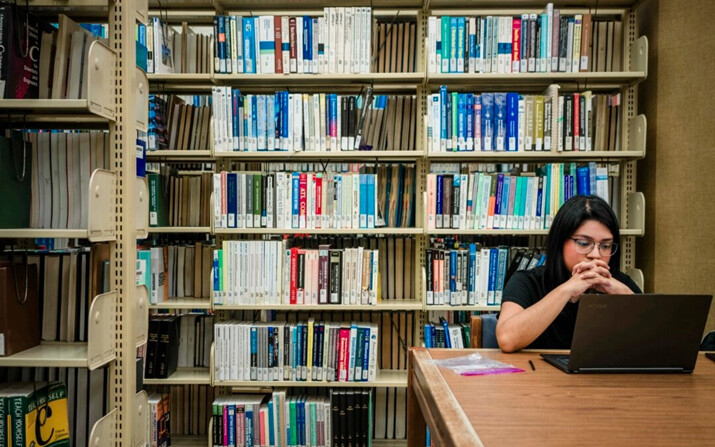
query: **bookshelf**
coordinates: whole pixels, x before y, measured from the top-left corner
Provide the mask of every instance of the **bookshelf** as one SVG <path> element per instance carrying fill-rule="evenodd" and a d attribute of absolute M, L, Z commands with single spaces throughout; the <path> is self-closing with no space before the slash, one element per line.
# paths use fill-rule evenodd
<path fill-rule="evenodd" d="M 377 73 L 344 75 L 322 74 L 194 74 L 148 75 L 153 92 L 191 92 L 207 94 L 212 86 L 230 86 L 251 92 L 263 93 L 282 88 L 297 92 L 356 92 L 366 86 L 373 86 L 376 92 L 416 93 L 418 108 L 416 151 L 287 152 L 269 151 L 254 152 L 182 151 L 148 151 L 147 158 L 152 161 L 172 162 L 215 161 L 217 172 L 239 162 L 276 162 L 289 163 L 406 162 L 416 164 L 416 228 L 379 228 L 374 230 L 219 229 L 200 227 L 149 228 L 150 233 L 195 233 L 215 235 L 217 244 L 225 240 L 285 234 L 382 236 L 399 235 L 414 239 L 416 256 L 412 299 L 383 301 L 374 306 L 215 305 L 204 302 L 205 308 L 192 299 L 176 299 L 150 307 L 154 309 L 213 309 L 218 321 L 226 321 L 231 313 L 243 311 L 320 312 L 326 311 L 365 312 L 407 311 L 415 316 L 415 344 L 421 343 L 423 323 L 429 319 L 428 312 L 469 311 L 489 312 L 498 311 L 498 306 L 425 305 L 424 253 L 432 236 L 472 236 L 543 239 L 549 230 L 478 230 L 428 229 L 425 203 L 426 179 L 432 165 L 439 163 L 527 163 L 534 164 L 584 162 L 619 164 L 621 236 L 624 240 L 621 253 L 623 268 L 639 285 L 643 285 L 642 274 L 634 265 L 635 238 L 645 233 L 645 201 L 635 184 L 635 162 L 646 157 L 646 117 L 638 114 L 636 85 L 648 77 L 647 57 L 648 41 L 637 34 L 633 0 L 606 0 L 599 2 L 596 11 L 593 0 L 554 1 L 554 6 L 566 14 L 591 12 L 599 15 L 619 17 L 623 24 L 623 71 L 562 73 L 456 74 L 430 73 L 426 70 L 427 18 L 434 15 L 516 15 L 541 12 L 546 2 L 519 0 L 507 4 L 493 0 L 395 0 L 374 5 L 373 16 L 387 21 L 397 13 L 400 18 L 409 17 L 417 22 L 417 70 L 413 73 Z M 621 147 L 619 151 L 430 152 L 427 141 L 427 96 L 444 84 L 452 91 L 466 92 L 517 91 L 526 93 L 539 92 L 551 84 L 559 84 L 564 91 L 620 92 L 622 96 Z M 323 6 L 344 6 L 367 5 L 367 2 L 301 2 L 298 10 L 295 2 L 278 0 L 249 3 L 229 0 L 221 2 L 216 10 L 205 2 L 183 0 L 173 3 L 169 9 L 154 9 L 149 15 L 166 17 L 170 23 L 186 21 L 199 26 L 209 25 L 216 14 L 319 15 Z M 204 370 L 182 370 L 168 379 L 146 382 L 160 384 L 181 384 L 208 383 L 226 392 L 226 388 L 245 389 L 281 387 L 336 387 L 344 384 L 321 382 L 248 382 L 214 381 L 213 368 L 209 368 L 210 379 L 206 379 Z M 401 388 L 406 387 L 406 376 L 400 371 L 382 370 L 378 381 L 363 385 L 372 387 Z M 400 445 L 400 439 L 375 440 L 375 445 Z M 200 440 L 192 437 L 179 440 L 191 444 Z M 343 386 L 362 386 L 351 382 Z"/>
<path fill-rule="evenodd" d="M 66 229 L 52 228 L 13 228 L 0 230 L 0 238 L 18 240 L 20 246 L 28 246 L 21 240 L 45 238 L 80 239 L 93 243 L 109 241 L 110 261 L 107 282 L 110 286 L 110 292 L 87 298 L 87 342 L 43 342 L 38 346 L 10 356 L 0 357 L 0 367 L 55 368 L 68 368 L 92 371 L 106 368 L 106 389 L 107 413 L 88 429 L 87 445 L 140 445 L 145 443 L 147 422 L 145 404 L 141 409 L 142 399 L 135 394 L 134 363 L 136 344 L 145 342 L 146 334 L 142 323 L 133 324 L 138 313 L 145 321 L 147 316 L 136 309 L 146 309 L 146 304 L 133 289 L 134 273 L 130 267 L 135 265 L 133 250 L 137 235 L 141 236 L 148 224 L 142 224 L 148 190 L 136 176 L 135 153 L 125 148 L 134 147 L 137 129 L 146 129 L 148 83 L 146 76 L 133 70 L 136 64 L 133 33 L 122 30 L 133 30 L 138 17 L 146 16 L 146 11 L 137 10 L 133 1 L 119 0 L 110 3 L 91 0 L 32 0 L 27 3 L 32 13 L 44 20 L 56 23 L 58 14 L 64 14 L 76 22 L 109 23 L 106 42 L 94 41 L 88 45 L 83 75 L 86 91 L 82 99 L 0 99 L 0 121 L 5 127 L 17 129 L 70 129 L 107 131 L 107 170 L 95 170 L 82 187 L 87 189 L 87 226 Z"/>

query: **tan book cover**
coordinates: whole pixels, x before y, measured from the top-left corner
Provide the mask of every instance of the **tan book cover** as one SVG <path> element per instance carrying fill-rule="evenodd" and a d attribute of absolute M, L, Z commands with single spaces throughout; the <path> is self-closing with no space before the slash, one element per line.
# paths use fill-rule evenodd
<path fill-rule="evenodd" d="M 588 71 L 590 65 L 592 38 L 592 21 L 590 12 L 582 15 L 582 23 L 581 44 L 580 55 L 581 59 L 580 66 L 580 71 Z"/>
<path fill-rule="evenodd" d="M 624 44 L 623 33 L 623 25 L 621 21 L 614 21 L 613 44 L 613 50 L 612 71 L 623 71 L 624 68 L 629 69 L 624 63 L 623 58 L 623 48 Z"/>

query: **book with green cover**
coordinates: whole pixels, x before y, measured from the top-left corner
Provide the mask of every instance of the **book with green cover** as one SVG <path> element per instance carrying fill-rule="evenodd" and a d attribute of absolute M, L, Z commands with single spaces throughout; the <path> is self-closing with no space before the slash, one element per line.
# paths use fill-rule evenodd
<path fill-rule="evenodd" d="M 20 136 L 13 135 L 13 138 L 0 137 L 0 195 L 3 201 L 3 206 L 0 212 L 0 228 L 28 228 L 30 221 L 32 155 L 32 148 L 30 143 L 24 142 Z"/>
<path fill-rule="evenodd" d="M 169 226 L 168 201 L 168 194 L 166 194 L 164 187 L 164 179 L 159 173 L 148 173 L 147 175 L 150 198 L 149 205 L 150 227 L 164 227 Z"/>

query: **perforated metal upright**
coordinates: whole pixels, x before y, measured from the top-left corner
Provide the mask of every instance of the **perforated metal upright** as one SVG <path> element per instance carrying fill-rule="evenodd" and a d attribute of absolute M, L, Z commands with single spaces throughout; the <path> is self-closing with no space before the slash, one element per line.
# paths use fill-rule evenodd
<path fill-rule="evenodd" d="M 135 277 L 136 253 L 135 245 L 137 236 L 135 206 L 136 161 L 135 157 L 136 121 L 133 89 L 136 63 L 134 35 L 134 28 L 136 21 L 136 8 L 133 0 L 116 0 L 109 3 L 109 34 L 111 45 L 117 56 L 114 85 L 106 87 L 114 89 L 115 99 L 116 121 L 109 126 L 113 169 L 117 175 L 116 195 L 115 199 L 116 231 L 117 238 L 111 250 L 111 279 L 114 289 L 118 291 L 116 318 L 116 360 L 111 368 L 110 381 L 110 401 L 118 410 L 117 424 L 115 432 L 114 446 L 125 447 L 133 444 L 135 409 L 135 368 L 136 348 L 134 342 L 134 313 L 136 296 Z"/>

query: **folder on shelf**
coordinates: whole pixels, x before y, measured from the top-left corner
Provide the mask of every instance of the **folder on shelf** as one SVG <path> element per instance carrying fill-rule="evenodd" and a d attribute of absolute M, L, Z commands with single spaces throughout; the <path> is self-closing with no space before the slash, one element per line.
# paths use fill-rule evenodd
<path fill-rule="evenodd" d="M 40 318 L 38 292 L 38 281 L 37 266 L 33 264 L 16 264 L 9 262 L 0 262 L 0 356 L 8 356 L 28 349 L 40 344 Z M 30 276 L 25 277 L 28 271 Z"/>
<path fill-rule="evenodd" d="M 12 138 L 0 137 L 0 195 L 4 203 L 3 210 L 0 214 L 0 228 L 25 228 L 29 226 L 30 219 L 32 156 L 32 149 L 30 143 L 23 141 L 21 137 L 14 134 Z"/>

